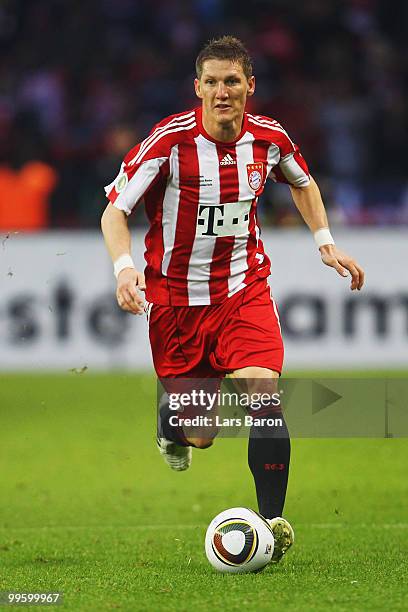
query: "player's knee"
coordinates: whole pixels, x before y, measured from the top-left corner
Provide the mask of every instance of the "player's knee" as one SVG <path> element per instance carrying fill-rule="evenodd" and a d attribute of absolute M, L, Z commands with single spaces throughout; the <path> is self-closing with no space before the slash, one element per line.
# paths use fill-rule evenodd
<path fill-rule="evenodd" d="M 213 439 L 207 438 L 193 437 L 195 438 L 187 438 L 188 442 L 193 446 L 197 448 L 204 449 L 209 448 L 207 447 L 213 446 L 212 445 L 214 441 Z"/>
<path fill-rule="evenodd" d="M 236 370 L 233 374 L 233 376 L 238 378 L 257 379 L 264 379 L 279 378 L 279 373 L 273 370 L 267 368 L 256 366 L 249 366 Z"/>

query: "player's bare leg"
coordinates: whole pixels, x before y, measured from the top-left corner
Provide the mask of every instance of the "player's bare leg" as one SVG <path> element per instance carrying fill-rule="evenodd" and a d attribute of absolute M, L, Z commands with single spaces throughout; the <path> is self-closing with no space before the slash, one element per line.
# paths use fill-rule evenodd
<path fill-rule="evenodd" d="M 211 438 L 204 438 L 190 437 L 186 437 L 186 439 L 192 446 L 200 449 L 204 449 L 208 448 L 213 445 L 215 439 Z"/>
<path fill-rule="evenodd" d="M 294 542 L 294 532 L 288 521 L 281 516 L 283 510 L 287 487 L 290 455 L 290 440 L 280 404 L 276 406 L 269 406 L 258 411 L 258 416 L 268 416 L 281 419 L 284 426 L 277 428 L 272 428 L 268 426 L 252 426 L 248 446 L 248 462 L 254 478 L 258 502 L 259 511 L 270 523 L 275 539 L 275 547 L 272 559 L 273 564 L 280 561 L 286 552 Z M 234 371 L 233 376 L 241 389 L 246 391 L 250 395 L 257 393 L 267 393 L 270 397 L 278 391 L 278 385 L 279 373 L 266 368 L 256 367 L 247 367 Z M 256 418 L 256 412 L 252 415 Z"/>
<path fill-rule="evenodd" d="M 213 445 L 215 438 L 219 432 L 219 428 L 215 426 L 210 426 L 195 428 L 183 428 L 184 434 L 186 439 L 191 446 L 201 449 L 206 449 Z M 218 412 L 218 407 L 215 406 L 211 412 L 213 420 Z"/>

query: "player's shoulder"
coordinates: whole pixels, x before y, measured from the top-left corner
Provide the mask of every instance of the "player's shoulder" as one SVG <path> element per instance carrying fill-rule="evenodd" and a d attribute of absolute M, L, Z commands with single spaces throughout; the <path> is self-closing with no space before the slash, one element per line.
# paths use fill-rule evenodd
<path fill-rule="evenodd" d="M 249 128 L 256 136 L 266 138 L 264 139 L 273 141 L 277 139 L 281 139 L 282 137 L 289 138 L 288 134 L 282 125 L 275 119 L 269 116 L 247 113 L 246 114 Z"/>
<path fill-rule="evenodd" d="M 157 142 L 166 142 L 174 145 L 188 137 L 197 125 L 196 118 L 196 113 L 195 108 L 181 113 L 174 114 L 164 118 L 159 122 L 155 124 L 146 140 L 154 140 Z"/>
<path fill-rule="evenodd" d="M 162 128 L 169 128 L 179 126 L 188 126 L 196 122 L 196 109 L 190 109 L 185 111 L 175 114 L 170 115 L 164 118 L 160 121 L 154 125 L 150 133 L 152 134 L 155 130 Z"/>
<path fill-rule="evenodd" d="M 268 123 L 272 125 L 272 126 L 276 126 L 282 128 L 282 126 L 276 119 L 269 116 L 262 115 L 258 114 L 254 114 L 247 112 L 246 113 L 247 117 L 252 120 L 262 123 Z"/>
<path fill-rule="evenodd" d="M 169 157 L 172 147 L 178 144 L 187 138 L 191 137 L 191 133 L 196 127 L 196 113 L 194 109 L 171 115 L 163 119 L 154 125 L 149 134 L 143 141 L 130 150 L 125 159 L 125 163 L 141 163 L 153 158 L 164 157 Z"/>

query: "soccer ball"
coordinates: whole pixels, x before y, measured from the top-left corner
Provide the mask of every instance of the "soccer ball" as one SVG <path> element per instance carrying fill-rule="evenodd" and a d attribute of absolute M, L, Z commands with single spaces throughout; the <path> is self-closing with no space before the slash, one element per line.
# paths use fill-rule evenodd
<path fill-rule="evenodd" d="M 260 514 L 248 508 L 238 507 L 227 509 L 220 513 L 211 521 L 206 532 L 205 543 L 206 556 L 211 565 L 220 572 L 239 573 L 244 573 L 260 571 L 270 562 L 274 549 L 274 536 L 268 523 Z"/>

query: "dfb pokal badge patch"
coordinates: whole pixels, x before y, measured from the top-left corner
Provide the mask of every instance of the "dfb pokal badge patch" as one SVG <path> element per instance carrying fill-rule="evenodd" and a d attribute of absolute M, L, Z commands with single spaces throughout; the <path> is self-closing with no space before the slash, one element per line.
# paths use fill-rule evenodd
<path fill-rule="evenodd" d="M 263 185 L 264 173 L 264 164 L 260 162 L 258 163 L 247 164 L 247 170 L 248 182 L 250 187 L 253 191 L 258 192 Z"/>
<path fill-rule="evenodd" d="M 128 183 L 128 178 L 126 173 L 121 173 L 117 178 L 115 182 L 115 189 L 118 194 L 122 192 L 126 187 Z"/>

